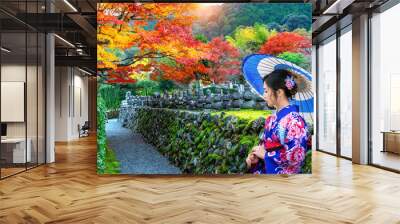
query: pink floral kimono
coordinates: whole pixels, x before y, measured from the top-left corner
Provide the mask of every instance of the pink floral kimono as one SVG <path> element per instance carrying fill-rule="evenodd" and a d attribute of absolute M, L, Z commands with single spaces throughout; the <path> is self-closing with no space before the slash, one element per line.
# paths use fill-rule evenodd
<path fill-rule="evenodd" d="M 249 170 L 250 172 L 255 173 L 278 174 L 294 174 L 301 173 L 301 168 L 304 162 L 307 151 L 311 149 L 311 139 L 306 122 L 299 113 L 298 105 L 290 105 L 284 108 L 283 108 L 275 114 L 268 117 L 266 121 L 265 126 L 263 141 L 264 146 L 267 151 L 265 155 L 264 161 L 260 162 L 254 167 Z"/>

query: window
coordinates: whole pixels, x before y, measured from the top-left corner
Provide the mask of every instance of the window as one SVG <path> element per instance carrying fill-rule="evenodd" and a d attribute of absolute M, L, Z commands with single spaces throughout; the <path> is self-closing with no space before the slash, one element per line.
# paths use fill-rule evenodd
<path fill-rule="evenodd" d="M 375 14 L 371 20 L 372 37 L 371 50 L 371 97 L 370 101 L 371 107 L 371 127 L 372 153 L 371 155 L 373 164 L 393 169 L 400 170 L 400 133 L 391 131 L 400 131 L 400 105 L 399 101 L 400 91 L 400 69 L 398 59 L 398 52 L 400 52 L 400 46 L 398 40 L 398 35 L 400 29 L 397 24 L 400 19 L 400 4 L 399 4 L 379 14 Z"/>
<path fill-rule="evenodd" d="M 351 26 L 349 26 L 343 30 L 342 30 L 340 38 L 340 154 L 345 157 L 352 158 L 352 35 Z"/>
<path fill-rule="evenodd" d="M 336 154 L 336 106 L 336 45 L 336 36 L 334 35 L 323 43 L 319 45 L 318 52 L 318 100 L 318 149 L 324 151 Z"/>

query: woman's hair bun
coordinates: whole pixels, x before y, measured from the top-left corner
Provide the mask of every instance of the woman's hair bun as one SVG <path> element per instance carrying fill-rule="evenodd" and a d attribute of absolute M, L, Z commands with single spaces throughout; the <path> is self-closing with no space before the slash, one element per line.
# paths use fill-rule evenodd
<path fill-rule="evenodd" d="M 297 93 L 297 85 L 296 88 L 292 89 L 293 90 L 288 90 L 289 92 L 290 97 L 289 95 L 288 98 L 290 98 L 294 97 Z"/>

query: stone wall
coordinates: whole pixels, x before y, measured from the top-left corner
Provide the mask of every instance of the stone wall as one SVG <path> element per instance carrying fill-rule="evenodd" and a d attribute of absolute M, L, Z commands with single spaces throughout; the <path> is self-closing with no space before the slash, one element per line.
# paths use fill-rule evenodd
<path fill-rule="evenodd" d="M 134 96 L 129 92 L 127 92 L 125 100 L 122 101 L 122 106 L 128 105 L 137 106 L 147 106 L 157 108 L 166 108 L 183 109 L 194 110 L 213 109 L 217 110 L 228 109 L 258 109 L 262 110 L 267 108 L 265 101 L 260 97 L 252 92 L 249 86 L 245 86 L 244 91 L 234 90 L 230 92 L 227 90 L 220 90 L 219 93 L 212 93 L 208 91 L 204 94 L 202 90 L 194 91 L 194 94 L 191 90 L 183 91 L 177 91 L 171 94 L 167 93 L 159 94 L 161 93 L 156 93 L 152 96 Z"/>
<path fill-rule="evenodd" d="M 217 174 L 244 173 L 246 170 L 245 159 L 251 148 L 259 143 L 259 137 L 262 133 L 265 119 L 261 117 L 254 120 L 247 120 L 232 116 L 226 116 L 223 112 L 215 114 L 207 112 L 201 112 L 185 111 L 177 109 L 157 108 L 128 105 L 121 109 L 120 116 L 120 120 L 124 126 L 142 134 L 146 141 L 152 144 L 175 165 L 181 169 L 183 173 L 196 174 Z M 303 167 L 303 172 L 307 173 L 311 172 L 311 150 L 306 158 L 307 161 Z"/>
<path fill-rule="evenodd" d="M 157 147 L 161 153 L 169 159 L 171 163 L 175 165 L 181 169 L 183 173 L 200 174 L 244 173 L 246 169 L 245 160 L 249 151 L 255 145 L 259 142 L 258 136 L 262 131 L 265 118 L 260 118 L 253 121 L 242 120 L 232 116 L 225 116 L 223 113 L 214 115 L 206 112 L 193 112 L 178 110 L 158 108 L 128 106 L 120 111 L 120 120 L 124 126 L 142 134 L 146 141 Z"/>

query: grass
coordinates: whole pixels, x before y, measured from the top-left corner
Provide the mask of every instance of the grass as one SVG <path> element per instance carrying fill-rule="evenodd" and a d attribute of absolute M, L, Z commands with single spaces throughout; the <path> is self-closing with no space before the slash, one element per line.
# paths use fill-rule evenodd
<path fill-rule="evenodd" d="M 260 110 L 250 109 L 230 110 L 225 110 L 205 109 L 196 109 L 192 110 L 184 109 L 172 109 L 170 110 L 175 110 L 191 112 L 202 112 L 207 111 L 211 112 L 211 115 L 221 114 L 219 113 L 224 112 L 226 116 L 230 116 L 229 115 L 238 117 L 238 118 L 251 121 L 254 120 L 259 119 L 257 118 L 262 117 L 266 118 L 273 113 L 269 110 Z"/>
<path fill-rule="evenodd" d="M 271 115 L 271 111 L 267 110 L 262 110 L 246 109 L 243 109 L 239 110 L 224 110 L 213 112 L 212 111 L 213 116 L 215 114 L 219 114 L 222 112 L 223 112 L 227 115 L 226 116 L 230 115 L 235 116 L 242 119 L 249 120 L 255 120 L 259 118 L 259 117 L 263 117 L 265 118 L 270 115 Z"/>
<path fill-rule="evenodd" d="M 105 165 L 105 174 L 116 174 L 120 173 L 120 164 L 115 155 L 114 151 L 107 146 L 106 147 Z"/>

